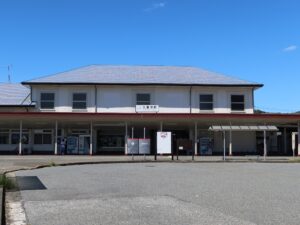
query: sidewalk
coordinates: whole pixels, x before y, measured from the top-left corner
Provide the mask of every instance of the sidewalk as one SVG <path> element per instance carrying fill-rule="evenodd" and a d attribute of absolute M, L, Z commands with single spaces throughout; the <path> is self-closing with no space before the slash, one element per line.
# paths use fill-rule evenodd
<path fill-rule="evenodd" d="M 144 157 L 144 156 L 80 156 L 70 156 L 66 155 L 62 156 L 46 155 L 30 155 L 26 156 L 8 155 L 0 155 L 0 174 L 5 172 L 23 169 L 29 169 L 46 166 L 77 164 L 102 163 L 121 163 L 144 162 L 155 162 L 153 155 Z M 300 158 L 286 157 L 267 157 L 265 161 L 264 161 L 262 156 L 258 160 L 254 157 L 238 156 L 226 156 L 226 162 L 280 162 L 280 163 L 287 162 L 300 162 Z M 195 156 L 194 161 L 192 160 L 192 156 L 179 156 L 179 161 L 174 155 L 174 162 L 224 162 L 222 156 Z M 172 162 L 171 156 L 157 156 L 157 162 Z"/>

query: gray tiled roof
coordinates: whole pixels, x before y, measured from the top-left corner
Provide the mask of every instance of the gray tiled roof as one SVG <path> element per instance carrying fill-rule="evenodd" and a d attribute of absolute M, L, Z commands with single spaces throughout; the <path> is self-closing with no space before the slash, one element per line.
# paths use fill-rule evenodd
<path fill-rule="evenodd" d="M 23 105 L 21 106 L 29 105 L 31 104 L 30 99 L 30 89 L 26 87 L 19 83 L 0 83 L 0 106 L 16 106 Z"/>
<path fill-rule="evenodd" d="M 23 82 L 23 84 L 53 83 L 72 84 L 153 84 L 186 85 L 228 85 L 262 86 L 259 84 L 239 79 L 204 70 L 199 68 L 191 67 L 169 66 L 126 66 L 104 65 L 92 65 L 68 71 Z"/>

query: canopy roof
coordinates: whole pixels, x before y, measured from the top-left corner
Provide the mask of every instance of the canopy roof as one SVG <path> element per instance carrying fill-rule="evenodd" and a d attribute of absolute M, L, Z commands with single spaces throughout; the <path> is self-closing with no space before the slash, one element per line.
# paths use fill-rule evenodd
<path fill-rule="evenodd" d="M 220 126 L 212 126 L 208 129 L 210 130 L 213 131 L 278 131 L 278 128 L 275 126 L 269 126 L 267 125 L 263 126 L 259 125 L 257 126 L 253 125 L 249 126 L 244 125 L 242 126 L 224 126 L 218 125 Z"/>

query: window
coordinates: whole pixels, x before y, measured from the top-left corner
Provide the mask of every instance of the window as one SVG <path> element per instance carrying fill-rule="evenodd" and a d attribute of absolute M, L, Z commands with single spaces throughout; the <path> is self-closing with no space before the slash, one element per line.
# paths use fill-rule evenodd
<path fill-rule="evenodd" d="M 72 131 L 71 129 L 71 134 L 74 135 L 85 135 L 89 134 L 89 130 L 83 129 L 85 130 L 77 129 L 73 129 Z"/>
<path fill-rule="evenodd" d="M 18 130 L 12 130 L 11 135 L 11 144 L 19 144 L 20 131 Z M 29 131 L 27 130 L 23 130 L 22 133 L 22 143 L 25 144 L 29 144 Z"/>
<path fill-rule="evenodd" d="M 98 146 L 101 148 L 123 148 L 125 144 L 124 137 L 123 135 L 101 135 L 99 139 L 98 140 Z"/>
<path fill-rule="evenodd" d="M 52 131 L 50 130 L 36 130 L 34 134 L 34 144 L 46 145 L 47 144 L 52 144 Z"/>
<path fill-rule="evenodd" d="M 9 144 L 9 130 L 0 130 L 0 144 Z"/>
<path fill-rule="evenodd" d="M 139 93 L 137 94 L 136 95 L 136 105 L 150 105 L 151 103 L 150 94 L 148 93 Z"/>
<path fill-rule="evenodd" d="M 245 107 L 244 100 L 244 95 L 231 95 L 231 110 L 234 111 L 244 111 Z"/>
<path fill-rule="evenodd" d="M 87 107 L 87 103 L 86 105 L 87 99 L 86 93 L 73 93 L 73 109 L 86 109 Z"/>
<path fill-rule="evenodd" d="M 200 110 L 213 110 L 213 95 L 211 94 L 201 94 L 200 97 L 200 104 L 199 106 Z"/>
<path fill-rule="evenodd" d="M 41 93 L 40 105 L 41 109 L 54 109 L 55 101 L 55 94 L 53 93 Z"/>

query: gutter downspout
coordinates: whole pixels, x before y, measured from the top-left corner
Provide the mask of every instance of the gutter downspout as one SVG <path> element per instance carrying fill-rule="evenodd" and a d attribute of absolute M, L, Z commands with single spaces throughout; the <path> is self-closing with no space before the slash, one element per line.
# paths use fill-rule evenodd
<path fill-rule="evenodd" d="M 189 98 L 190 110 L 190 115 L 192 112 L 192 86 L 190 86 L 189 94 Z"/>
<path fill-rule="evenodd" d="M 97 102 L 97 92 L 98 94 L 97 90 L 98 92 L 97 87 L 96 85 L 94 86 L 95 90 L 95 113 L 99 112 L 98 111 Z"/>
<path fill-rule="evenodd" d="M 255 111 L 254 98 L 254 92 L 255 88 L 252 88 L 252 103 L 253 111 Z"/>

